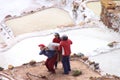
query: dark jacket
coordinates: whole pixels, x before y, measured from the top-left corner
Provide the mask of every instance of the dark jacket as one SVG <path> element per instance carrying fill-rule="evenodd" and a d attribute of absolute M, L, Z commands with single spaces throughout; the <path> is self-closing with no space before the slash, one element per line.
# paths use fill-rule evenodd
<path fill-rule="evenodd" d="M 51 58 L 55 55 L 56 51 L 54 50 L 47 50 L 43 49 L 45 50 L 41 50 L 39 54 L 39 55 L 43 55 L 42 54 L 48 57 L 49 58 Z"/>

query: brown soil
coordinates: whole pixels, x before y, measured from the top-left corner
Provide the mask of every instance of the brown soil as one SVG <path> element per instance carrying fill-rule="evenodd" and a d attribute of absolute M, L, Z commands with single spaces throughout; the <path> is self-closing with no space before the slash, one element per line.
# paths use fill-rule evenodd
<path fill-rule="evenodd" d="M 71 60 L 71 67 L 72 71 L 67 75 L 62 74 L 63 72 L 63 70 L 61 62 L 59 62 L 58 67 L 56 70 L 56 74 L 53 74 L 47 71 L 47 69 L 44 64 L 44 60 L 43 62 L 32 63 L 28 63 L 24 64 L 21 66 L 16 67 L 2 71 L 1 72 L 1 73 L 6 74 L 6 75 L 11 77 L 15 80 L 120 80 L 120 79 L 114 79 L 106 78 L 102 78 L 102 76 L 97 72 L 96 72 L 90 68 L 82 61 L 81 62 L 81 58 L 76 57 L 72 57 Z M 82 72 L 82 74 L 78 76 L 73 76 L 73 72 L 74 70 L 78 70 Z M 10 80 L 12 80 L 11 78 Z M 98 78 L 100 79 L 97 79 Z"/>

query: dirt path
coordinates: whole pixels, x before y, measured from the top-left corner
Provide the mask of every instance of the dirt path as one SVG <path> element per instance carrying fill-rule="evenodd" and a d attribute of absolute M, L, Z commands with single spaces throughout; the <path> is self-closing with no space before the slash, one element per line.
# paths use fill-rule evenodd
<path fill-rule="evenodd" d="M 3 71 L 2 72 L 10 76 L 16 80 L 91 80 L 88 78 L 93 77 L 100 77 L 101 75 L 96 72 L 95 72 L 82 62 L 81 63 L 80 58 L 73 58 L 71 61 L 71 68 L 72 70 L 69 75 L 64 75 L 62 74 L 63 72 L 62 64 L 60 62 L 57 69 L 56 70 L 56 74 L 52 74 L 49 72 L 47 70 L 44 64 L 44 62 L 43 62 L 35 63 L 37 64 L 31 66 L 30 63 L 26 64 L 22 66 L 16 67 L 11 70 L 7 70 Z M 74 77 L 76 76 L 73 76 L 73 71 L 76 71 L 74 70 L 78 70 L 82 72 L 82 74 L 78 76 Z"/>

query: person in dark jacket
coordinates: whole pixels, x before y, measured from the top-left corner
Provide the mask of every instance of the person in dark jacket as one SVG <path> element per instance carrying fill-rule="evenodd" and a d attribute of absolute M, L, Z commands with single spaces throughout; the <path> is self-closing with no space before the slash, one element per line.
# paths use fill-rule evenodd
<path fill-rule="evenodd" d="M 58 48 L 62 50 L 62 61 L 64 72 L 64 74 L 69 74 L 69 71 L 71 71 L 70 62 L 71 46 L 72 42 L 70 39 L 69 40 L 67 35 L 63 35 L 61 38 L 62 41 L 60 43 L 60 47 Z"/>
<path fill-rule="evenodd" d="M 43 44 L 39 44 L 41 45 L 37 45 L 39 46 L 41 51 L 40 51 L 39 55 L 43 55 L 42 54 L 46 56 L 47 56 L 47 61 L 46 59 L 45 64 L 49 72 L 54 73 L 55 73 L 54 65 L 56 61 L 57 57 L 56 54 L 56 50 L 50 50 Z"/>

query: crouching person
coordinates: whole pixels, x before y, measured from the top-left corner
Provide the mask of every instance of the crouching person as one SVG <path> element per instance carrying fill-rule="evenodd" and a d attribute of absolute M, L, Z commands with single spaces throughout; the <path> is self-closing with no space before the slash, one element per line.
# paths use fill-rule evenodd
<path fill-rule="evenodd" d="M 42 55 L 42 54 L 46 56 L 47 56 L 47 61 L 46 59 L 45 64 L 49 72 L 54 73 L 55 73 L 54 65 L 56 61 L 57 57 L 56 50 L 49 50 L 48 47 L 47 47 L 43 44 L 39 44 L 41 45 L 37 45 L 40 47 L 40 51 L 41 50 L 39 54 Z"/>

